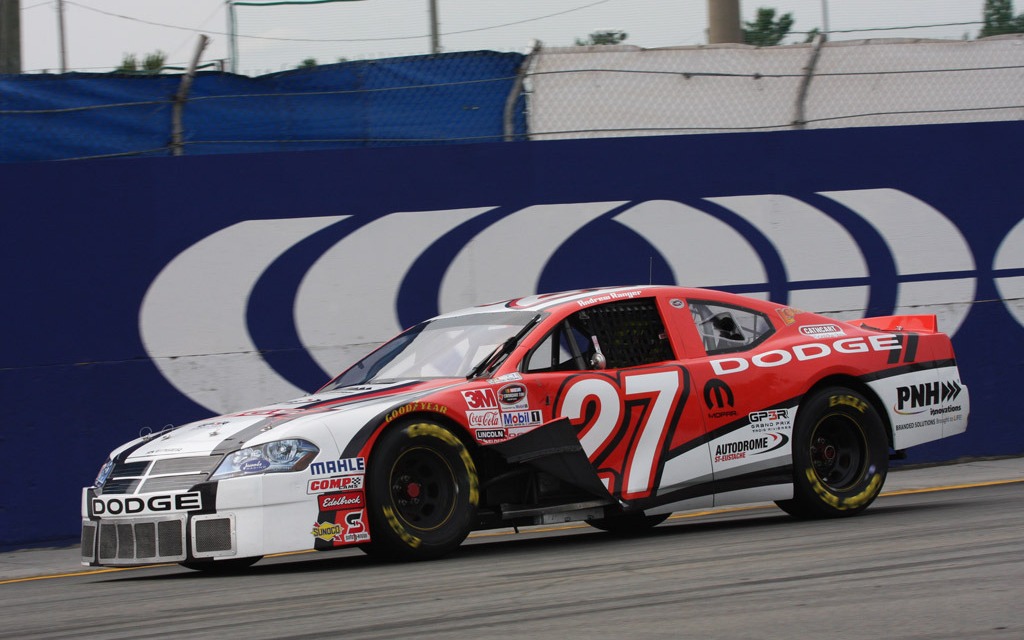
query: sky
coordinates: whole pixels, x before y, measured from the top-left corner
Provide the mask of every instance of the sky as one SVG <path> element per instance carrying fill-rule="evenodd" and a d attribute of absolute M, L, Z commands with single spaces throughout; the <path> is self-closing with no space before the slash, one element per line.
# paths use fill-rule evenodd
<path fill-rule="evenodd" d="M 620 30 L 629 34 L 624 43 L 646 48 L 707 44 L 707 0 L 436 0 L 442 52 L 483 50 L 527 52 L 536 39 L 546 46 L 567 46 L 597 30 Z M 355 0 L 336 3 L 261 7 L 235 5 L 236 72 L 255 75 L 293 68 L 309 57 L 320 63 L 430 54 L 430 0 Z M 211 38 L 201 62 L 231 59 L 228 3 L 224 0 L 64 0 L 65 48 L 69 70 L 106 72 L 119 65 L 127 53 L 141 58 L 158 50 L 166 54 L 167 64 L 184 67 L 191 58 L 202 33 Z M 977 37 L 985 0 L 741 0 L 742 21 L 751 21 L 759 7 L 770 7 L 795 17 L 794 33 L 823 27 L 825 12 L 833 40 L 898 37 L 959 39 Z M 57 0 L 21 0 L 22 66 L 25 73 L 60 70 Z M 793 33 L 785 42 L 803 42 L 804 35 Z M 870 29 L 885 30 L 836 33 Z"/>

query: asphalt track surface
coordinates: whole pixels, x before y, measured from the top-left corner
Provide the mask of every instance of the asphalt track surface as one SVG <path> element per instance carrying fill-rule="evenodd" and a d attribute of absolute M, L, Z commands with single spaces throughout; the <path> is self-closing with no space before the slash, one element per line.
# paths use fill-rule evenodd
<path fill-rule="evenodd" d="M 318 638 L 492 638 L 506 636 L 550 638 L 1024 638 L 1024 478 L 1018 477 L 965 484 L 947 483 L 923 489 L 891 489 L 860 517 L 826 521 L 796 521 L 769 505 L 678 515 L 644 536 L 621 540 L 578 524 L 532 529 L 528 532 L 475 535 L 453 557 L 426 563 L 390 564 L 372 561 L 356 550 L 266 558 L 240 576 L 211 576 L 168 565 L 117 571 L 66 567 L 80 572 L 0 579 L 0 638 Z"/>

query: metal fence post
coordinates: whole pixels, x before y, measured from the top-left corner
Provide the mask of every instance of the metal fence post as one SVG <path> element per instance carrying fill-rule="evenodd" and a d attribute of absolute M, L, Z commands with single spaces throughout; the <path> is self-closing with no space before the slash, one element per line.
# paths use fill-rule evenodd
<path fill-rule="evenodd" d="M 185 73 L 182 77 L 178 90 L 175 94 L 172 109 L 172 131 L 170 147 L 173 156 L 180 156 L 184 154 L 182 116 L 184 107 L 203 51 L 210 41 L 206 35 L 201 34 L 194 54 Z"/>

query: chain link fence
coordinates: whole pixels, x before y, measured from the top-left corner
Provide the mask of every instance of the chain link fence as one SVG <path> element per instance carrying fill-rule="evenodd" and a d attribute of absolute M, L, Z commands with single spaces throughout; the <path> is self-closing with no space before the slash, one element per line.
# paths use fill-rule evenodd
<path fill-rule="evenodd" d="M 718 45 L 644 50 L 629 46 L 535 48 L 531 54 L 470 52 L 347 62 L 254 77 L 208 72 L 197 74 L 188 93 L 181 90 L 185 76 L 123 76 L 103 74 L 0 76 L 0 161 L 9 162 L 125 156 L 181 155 L 605 137 L 1020 120 L 1024 117 L 1024 35 L 1011 35 L 972 41 L 861 40 L 757 48 L 744 45 Z"/>
<path fill-rule="evenodd" d="M 763 48 L 735 44 L 646 50 L 623 46 L 541 49 L 531 57 L 524 81 L 529 94 L 529 138 L 536 139 L 653 135 L 970 122 L 1024 119 L 1024 37 L 1017 35 L 962 42 L 941 41 L 871 40 L 814 43 Z"/>

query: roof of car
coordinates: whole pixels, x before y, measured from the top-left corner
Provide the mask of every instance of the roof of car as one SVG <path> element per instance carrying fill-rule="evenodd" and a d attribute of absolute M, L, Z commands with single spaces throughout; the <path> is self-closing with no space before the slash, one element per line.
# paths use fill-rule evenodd
<path fill-rule="evenodd" d="M 703 297 L 729 295 L 712 290 L 671 285 L 637 285 L 573 290 L 533 295 L 490 303 L 462 309 L 438 315 L 445 318 L 482 313 L 509 311 L 549 311 L 563 305 L 570 304 L 575 308 L 581 308 L 595 304 L 644 297 L 654 293 L 674 293 L 681 298 Z"/>

